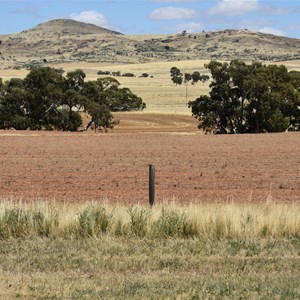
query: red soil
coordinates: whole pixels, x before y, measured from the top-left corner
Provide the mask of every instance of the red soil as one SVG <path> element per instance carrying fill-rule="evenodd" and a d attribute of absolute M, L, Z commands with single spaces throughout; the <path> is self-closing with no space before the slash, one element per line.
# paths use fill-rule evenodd
<path fill-rule="evenodd" d="M 148 204 L 148 164 L 153 163 L 156 167 L 156 202 L 161 202 L 174 199 L 177 203 L 204 202 L 262 202 L 270 200 L 277 202 L 300 202 L 300 133 L 289 133 L 248 135 L 208 136 L 197 134 L 151 133 L 124 133 L 120 132 L 98 133 L 89 132 L 81 133 L 25 132 L 0 131 L 0 198 L 19 198 L 25 201 L 43 198 L 59 201 L 86 201 L 107 199 L 111 203 L 134 204 L 138 202 Z"/>

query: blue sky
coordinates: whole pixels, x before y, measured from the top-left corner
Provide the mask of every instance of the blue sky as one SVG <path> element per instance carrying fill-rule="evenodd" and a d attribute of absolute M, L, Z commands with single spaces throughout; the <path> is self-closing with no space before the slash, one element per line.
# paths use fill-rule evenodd
<path fill-rule="evenodd" d="M 68 18 L 94 24 L 121 32 L 125 34 L 142 34 L 177 33 L 187 29 L 189 33 L 222 29 L 246 29 L 291 37 L 300 38 L 300 0 L 95 0 L 91 1 L 87 0 L 0 0 L 0 34 L 13 33 L 28 29 L 48 20 L 59 18 Z"/>

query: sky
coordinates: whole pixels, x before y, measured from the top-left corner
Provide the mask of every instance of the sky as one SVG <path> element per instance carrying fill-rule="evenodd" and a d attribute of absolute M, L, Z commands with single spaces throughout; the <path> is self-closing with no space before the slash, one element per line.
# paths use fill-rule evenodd
<path fill-rule="evenodd" d="M 127 35 L 144 34 L 162 34 L 179 33 L 185 30 L 189 33 L 205 31 L 229 29 L 247 29 L 252 31 L 276 34 L 300 39 L 300 0 L 95 0 L 91 1 L 87 0 L 0 0 L 0 34 L 16 33 L 35 26 L 46 21 L 59 18 L 67 18 L 93 24 L 120 32 Z"/>

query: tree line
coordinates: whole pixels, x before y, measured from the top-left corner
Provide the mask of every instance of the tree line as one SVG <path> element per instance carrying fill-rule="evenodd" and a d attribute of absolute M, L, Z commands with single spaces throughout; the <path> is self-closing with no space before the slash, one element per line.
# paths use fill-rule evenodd
<path fill-rule="evenodd" d="M 189 104 L 193 116 L 199 120 L 199 127 L 206 133 L 258 133 L 267 132 L 300 131 L 300 72 L 294 71 L 288 71 L 284 65 L 265 65 L 259 62 L 254 62 L 250 65 L 238 60 L 234 60 L 229 63 L 222 63 L 215 60 L 204 66 L 211 72 L 211 79 L 209 95 L 202 95 L 194 101 L 190 101 Z"/>
<path fill-rule="evenodd" d="M 24 79 L 20 79 L 14 78 L 5 82 L 0 78 L 0 129 L 6 129 L 13 128 L 17 130 L 50 130 L 77 131 L 82 124 L 82 112 L 88 113 L 96 126 L 104 128 L 111 128 L 118 123 L 113 117 L 112 112 L 119 111 L 143 110 L 146 106 L 142 99 L 133 93 L 127 88 L 121 87 L 119 82 L 112 77 L 100 78 L 94 81 L 85 81 L 86 74 L 81 70 L 69 72 L 64 76 L 64 70 L 48 67 L 37 67 L 32 69 Z"/>

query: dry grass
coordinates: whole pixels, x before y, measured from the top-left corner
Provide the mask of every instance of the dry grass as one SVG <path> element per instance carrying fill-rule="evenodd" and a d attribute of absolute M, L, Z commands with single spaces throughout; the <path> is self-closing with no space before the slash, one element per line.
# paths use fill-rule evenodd
<path fill-rule="evenodd" d="M 131 89 L 136 94 L 141 97 L 147 106 L 145 112 L 153 113 L 166 113 L 191 115 L 191 111 L 187 106 L 187 101 L 194 100 L 200 95 L 208 92 L 208 87 L 209 83 L 204 84 L 200 83 L 194 86 L 189 84 L 187 88 L 187 95 L 185 86 L 175 86 L 170 79 L 170 67 L 177 66 L 183 72 L 192 72 L 197 70 L 203 73 L 207 73 L 203 65 L 209 61 L 197 60 L 199 61 L 162 62 L 142 64 L 116 65 L 109 65 L 103 66 L 103 64 L 89 63 L 55 65 L 54 67 L 62 68 L 67 72 L 75 69 L 80 68 L 87 74 L 87 80 L 95 80 L 101 76 L 96 75 L 99 70 L 108 71 L 119 71 L 122 73 L 130 72 L 137 76 L 133 78 L 125 77 L 115 77 L 122 85 Z M 17 77 L 22 78 L 29 72 L 25 70 L 15 71 L 17 70 L 0 70 L 0 76 L 4 80 L 8 80 L 13 77 Z M 144 78 L 138 77 L 143 73 L 147 73 L 154 78 Z"/>
<path fill-rule="evenodd" d="M 207 61 L 199 60 L 200 61 L 170 62 L 163 62 L 143 64 L 121 65 L 102 68 L 102 70 L 117 71 L 134 73 L 137 77 L 133 78 L 123 77 L 117 77 L 121 84 L 129 88 L 143 99 L 147 106 L 145 112 L 184 114 L 191 115 L 191 111 L 187 106 L 187 101 L 194 100 L 202 94 L 208 93 L 208 83 L 204 84 L 200 83 L 194 86 L 188 84 L 186 96 L 186 87 L 183 85 L 179 86 L 175 86 L 170 79 L 170 69 L 174 66 L 178 67 L 183 73 L 188 72 L 192 72 L 198 70 L 202 73 L 207 73 L 207 70 L 205 70 L 204 65 Z M 93 72 L 97 72 L 97 69 L 86 69 L 88 78 L 95 79 Z M 142 78 L 138 77 L 143 73 L 147 73 L 154 78 Z"/>
<path fill-rule="evenodd" d="M 32 203 L 2 201 L 0 207 L 0 238 L 5 239 L 19 237 L 25 238 L 43 236 L 55 238 L 61 237 L 70 238 L 100 237 L 104 235 L 115 236 L 135 236 L 153 238 L 166 238 L 171 237 L 219 239 L 223 238 L 230 239 L 234 238 L 238 239 L 245 238 L 258 239 L 263 237 L 280 238 L 300 238 L 300 204 L 275 204 L 271 203 L 261 204 L 205 204 L 195 205 L 191 204 L 185 207 L 174 204 L 160 205 L 150 210 L 140 206 L 125 207 L 121 206 L 111 207 L 103 203 L 60 204 L 36 201 Z"/>
<path fill-rule="evenodd" d="M 194 100 L 202 94 L 208 93 L 209 89 L 209 83 L 199 83 L 194 86 L 189 84 L 187 90 L 187 98 L 186 95 L 186 88 L 184 85 L 180 86 L 175 86 L 170 79 L 170 68 L 174 66 L 178 67 L 183 73 L 197 70 L 204 74 L 209 74 L 203 65 L 209 61 L 205 60 L 192 60 L 190 61 L 158 62 L 139 64 L 120 64 L 86 63 L 66 64 L 54 65 L 54 67 L 62 68 L 67 72 L 75 69 L 80 68 L 87 74 L 87 80 L 94 80 L 98 78 L 97 72 L 100 70 L 107 71 L 120 71 L 122 74 L 127 72 L 134 73 L 137 77 L 133 78 L 125 77 L 116 77 L 122 85 L 131 89 L 136 94 L 141 97 L 147 106 L 145 113 L 165 113 L 191 115 L 191 111 L 187 106 L 187 101 Z M 18 71 L 14 70 L 0 70 L 0 77 L 7 80 L 13 77 L 24 78 L 28 72 L 23 69 Z M 289 69 L 300 70 L 300 65 L 299 61 L 291 61 L 289 62 L 283 62 Z M 143 73 L 147 73 L 154 78 L 144 78 L 138 77 Z"/>
<path fill-rule="evenodd" d="M 1 263 L 0 288 L 0 299 L 7 299 L 172 299 L 299 299 L 300 293 L 299 287 L 300 283 L 299 243 L 290 241 L 269 239 L 253 240 L 248 239 L 211 241 L 207 240 L 188 240 L 176 239 L 168 240 L 127 239 L 105 238 L 99 240 L 91 239 L 83 242 L 77 240 L 69 241 L 58 239 L 11 240 L 0 243 L 1 247 L 0 259 Z"/>
<path fill-rule="evenodd" d="M 55 234 L 50 237 L 34 236 L 0 240 L 0 299 L 7 299 L 122 299 L 284 299 L 299 299 L 300 295 L 300 238 L 299 205 L 275 205 L 270 203 L 262 205 L 206 205 L 183 207 L 169 205 L 168 208 L 157 207 L 151 211 L 136 206 L 131 212 L 137 216 L 147 212 L 150 227 L 165 215 L 165 226 L 169 231 L 156 231 L 159 235 L 151 235 L 149 229 L 143 238 L 134 229 L 142 228 L 132 222 L 129 211 L 123 207 L 116 207 L 113 212 L 115 225 L 107 233 L 92 237 L 76 235 L 62 235 L 62 230 L 78 219 L 88 205 L 64 205 L 50 204 L 43 202 L 25 206 L 21 203 L 2 202 L 0 210 L 0 220 L 9 209 L 41 210 L 47 218 L 53 216 L 53 205 L 59 215 L 59 225 Z M 197 236 L 187 236 L 175 233 L 184 233 L 179 226 L 185 222 L 192 222 L 194 233 L 198 230 Z M 123 226 L 123 234 L 116 235 L 116 225 L 120 219 Z M 106 207 L 107 211 L 111 212 L 111 207 Z"/>
<path fill-rule="evenodd" d="M 300 299 L 300 279 L 299 241 L 294 241 L 267 239 L 255 240 L 248 239 L 212 241 L 206 240 L 184 240 L 180 239 L 162 240 L 156 240 L 125 238 L 121 239 L 104 237 L 98 240 L 90 239 L 83 242 L 76 240 L 70 241 L 59 239 L 10 240 L 0 242 L 1 247 L 0 258 L 1 265 L 0 284 L 0 299 L 7 299 L 172 299 Z"/>

